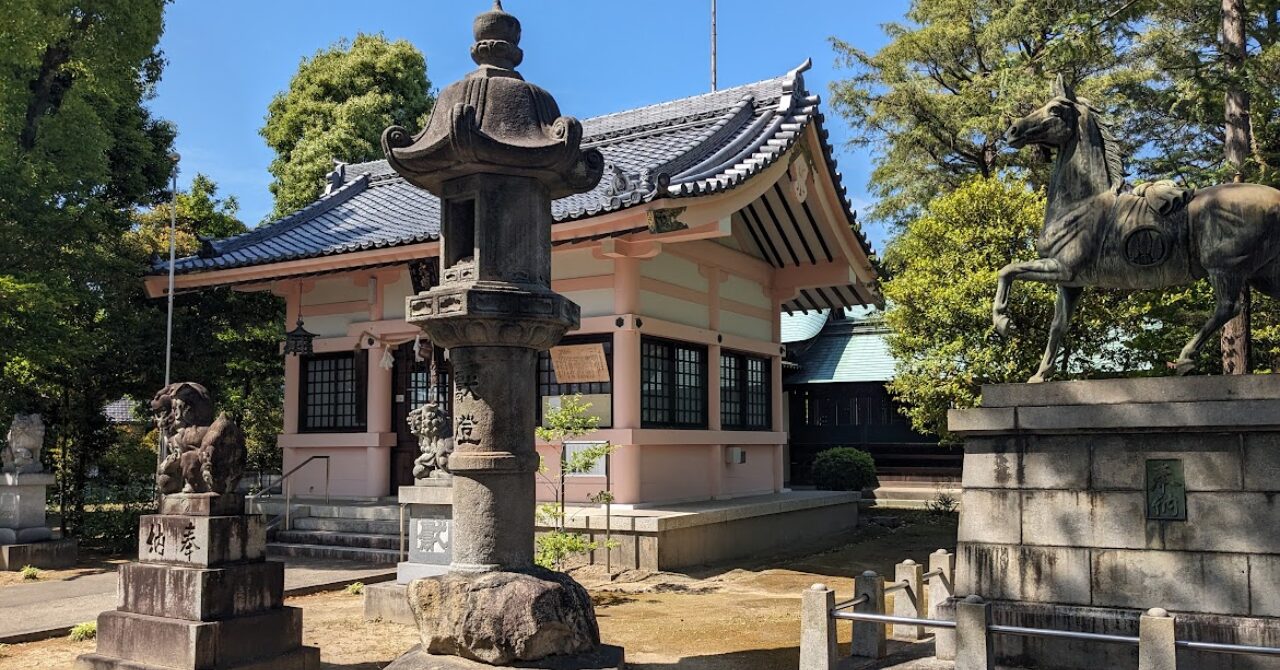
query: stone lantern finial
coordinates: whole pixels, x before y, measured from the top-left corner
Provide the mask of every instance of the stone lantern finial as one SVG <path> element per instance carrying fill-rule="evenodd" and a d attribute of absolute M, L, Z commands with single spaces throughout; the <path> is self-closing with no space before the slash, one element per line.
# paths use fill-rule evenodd
<path fill-rule="evenodd" d="M 518 46 L 521 35 L 521 24 L 514 16 L 504 11 L 500 0 L 495 0 L 493 8 L 489 11 L 478 15 L 474 21 L 473 28 L 475 43 L 471 48 L 472 59 L 477 65 L 512 70 L 522 62 L 523 52 Z"/>

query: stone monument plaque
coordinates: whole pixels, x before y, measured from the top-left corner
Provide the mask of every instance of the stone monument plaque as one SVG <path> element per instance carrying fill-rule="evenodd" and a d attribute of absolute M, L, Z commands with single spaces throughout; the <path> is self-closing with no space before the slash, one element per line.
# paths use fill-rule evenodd
<path fill-rule="evenodd" d="M 1183 521 L 1187 520 L 1186 489 L 1182 460 L 1178 459 L 1148 459 L 1146 463 L 1146 515 L 1148 520 Z"/>

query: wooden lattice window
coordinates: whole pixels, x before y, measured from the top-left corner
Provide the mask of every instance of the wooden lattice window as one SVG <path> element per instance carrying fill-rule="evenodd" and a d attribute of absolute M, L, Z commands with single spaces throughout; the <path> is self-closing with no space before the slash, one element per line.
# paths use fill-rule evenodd
<path fill-rule="evenodd" d="M 665 428 L 707 428 L 707 391 L 708 377 L 706 348 L 702 346 L 647 337 L 641 340 L 641 411 L 642 427 Z"/>
<path fill-rule="evenodd" d="M 720 364 L 721 420 L 722 428 L 736 430 L 766 430 L 771 428 L 772 406 L 770 359 L 733 352 L 722 352 Z"/>
<path fill-rule="evenodd" d="M 361 351 L 359 355 L 353 352 L 319 354 L 302 357 L 301 366 L 299 417 L 299 432 L 354 432 L 364 430 L 366 425 L 366 370 L 367 352 Z"/>

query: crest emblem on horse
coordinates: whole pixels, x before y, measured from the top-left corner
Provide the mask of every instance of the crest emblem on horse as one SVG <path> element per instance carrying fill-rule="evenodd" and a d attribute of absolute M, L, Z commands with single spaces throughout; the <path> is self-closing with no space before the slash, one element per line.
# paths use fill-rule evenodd
<path fill-rule="evenodd" d="M 1045 381 L 1055 370 L 1072 314 L 1085 287 L 1144 289 L 1181 285 L 1207 278 L 1214 291 L 1216 303 L 1214 313 L 1182 350 L 1174 365 L 1180 375 L 1193 370 L 1193 357 L 1210 337 L 1241 311 L 1240 295 L 1245 285 L 1280 299 L 1280 190 L 1256 184 L 1226 184 L 1193 191 L 1164 180 L 1129 189 L 1124 180 L 1120 148 L 1098 109 L 1079 96 L 1059 77 L 1046 104 L 1011 125 L 1004 137 L 1014 149 L 1036 144 L 1055 153 L 1044 224 L 1036 243 L 1039 259 L 1008 264 L 999 271 L 992 319 L 997 332 L 1006 336 L 1013 327 L 1007 310 L 1010 288 L 1015 281 L 1026 280 L 1057 284 L 1058 293 L 1044 358 L 1030 382 Z"/>

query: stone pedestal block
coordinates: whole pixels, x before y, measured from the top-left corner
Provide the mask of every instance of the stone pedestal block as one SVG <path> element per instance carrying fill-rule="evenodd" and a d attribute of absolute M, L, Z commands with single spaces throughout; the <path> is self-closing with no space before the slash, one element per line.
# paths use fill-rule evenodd
<path fill-rule="evenodd" d="M 1276 646 L 1280 641 L 1275 590 L 1280 543 L 1274 530 L 1280 518 L 1280 479 L 1255 476 L 1269 470 L 1280 445 L 1280 375 L 1078 381 L 984 387 L 982 407 L 950 412 L 949 428 L 965 439 L 964 483 L 957 553 L 956 595 L 978 595 L 991 600 L 996 624 L 1136 634 L 1139 612 L 1161 607 L 1176 614 L 1179 640 L 1226 641 Z M 1136 654 L 1124 647 L 995 636 L 996 657 L 1012 664 L 1064 668 L 1132 667 Z M 1188 668 L 1238 668 L 1241 660 L 1200 654 Z M 1249 668 L 1280 668 L 1280 659 L 1249 658 Z"/>
<path fill-rule="evenodd" d="M 18 570 L 28 565 L 44 569 L 53 569 L 69 567 L 74 564 L 77 554 L 77 546 L 74 540 L 52 540 L 52 532 L 46 525 L 46 488 L 57 481 L 54 475 L 40 472 L 16 473 L 0 473 L 0 570 Z"/>
<path fill-rule="evenodd" d="M 240 515 L 244 513 L 244 496 L 240 494 L 196 493 L 181 493 L 167 495 L 162 498 L 159 512 L 164 515 L 229 516 Z"/>
<path fill-rule="evenodd" d="M 0 570 L 11 571 L 21 570 L 24 566 L 31 566 L 42 569 L 56 569 L 69 568 L 75 564 L 78 553 L 78 545 L 74 539 L 60 539 L 29 543 L 0 545 Z"/>
<path fill-rule="evenodd" d="M 212 567 L 235 562 L 261 560 L 265 555 L 265 529 L 261 517 L 241 515 L 231 516 L 209 516 L 156 514 L 141 516 L 139 538 L 139 558 L 145 562 L 161 562 Z"/>
<path fill-rule="evenodd" d="M 123 565 L 119 571 L 118 609 L 102 613 L 98 619 L 98 651 L 79 657 L 76 667 L 86 670 L 319 670 L 319 649 L 302 646 L 302 610 L 283 606 L 284 564 L 264 560 L 265 530 L 259 517 L 186 514 L 145 515 L 140 522 L 140 562 Z M 163 509 L 185 509 L 215 513 L 232 503 L 214 496 L 172 496 L 178 500 L 161 504 Z"/>
<path fill-rule="evenodd" d="M 400 503 L 407 506 L 408 518 L 408 560 L 399 564 L 397 572 L 397 583 L 405 585 L 414 580 L 444 574 L 453 557 L 454 522 L 453 517 L 453 489 L 451 480 L 447 479 L 421 480 L 418 485 L 400 487 L 398 498 Z"/>
<path fill-rule="evenodd" d="M 119 568 L 118 608 L 123 611 L 152 616 L 198 621 L 213 621 L 251 614 L 281 607 L 284 581 L 284 564 L 276 561 L 232 564 L 219 568 L 180 567 L 148 563 L 129 563 Z"/>

